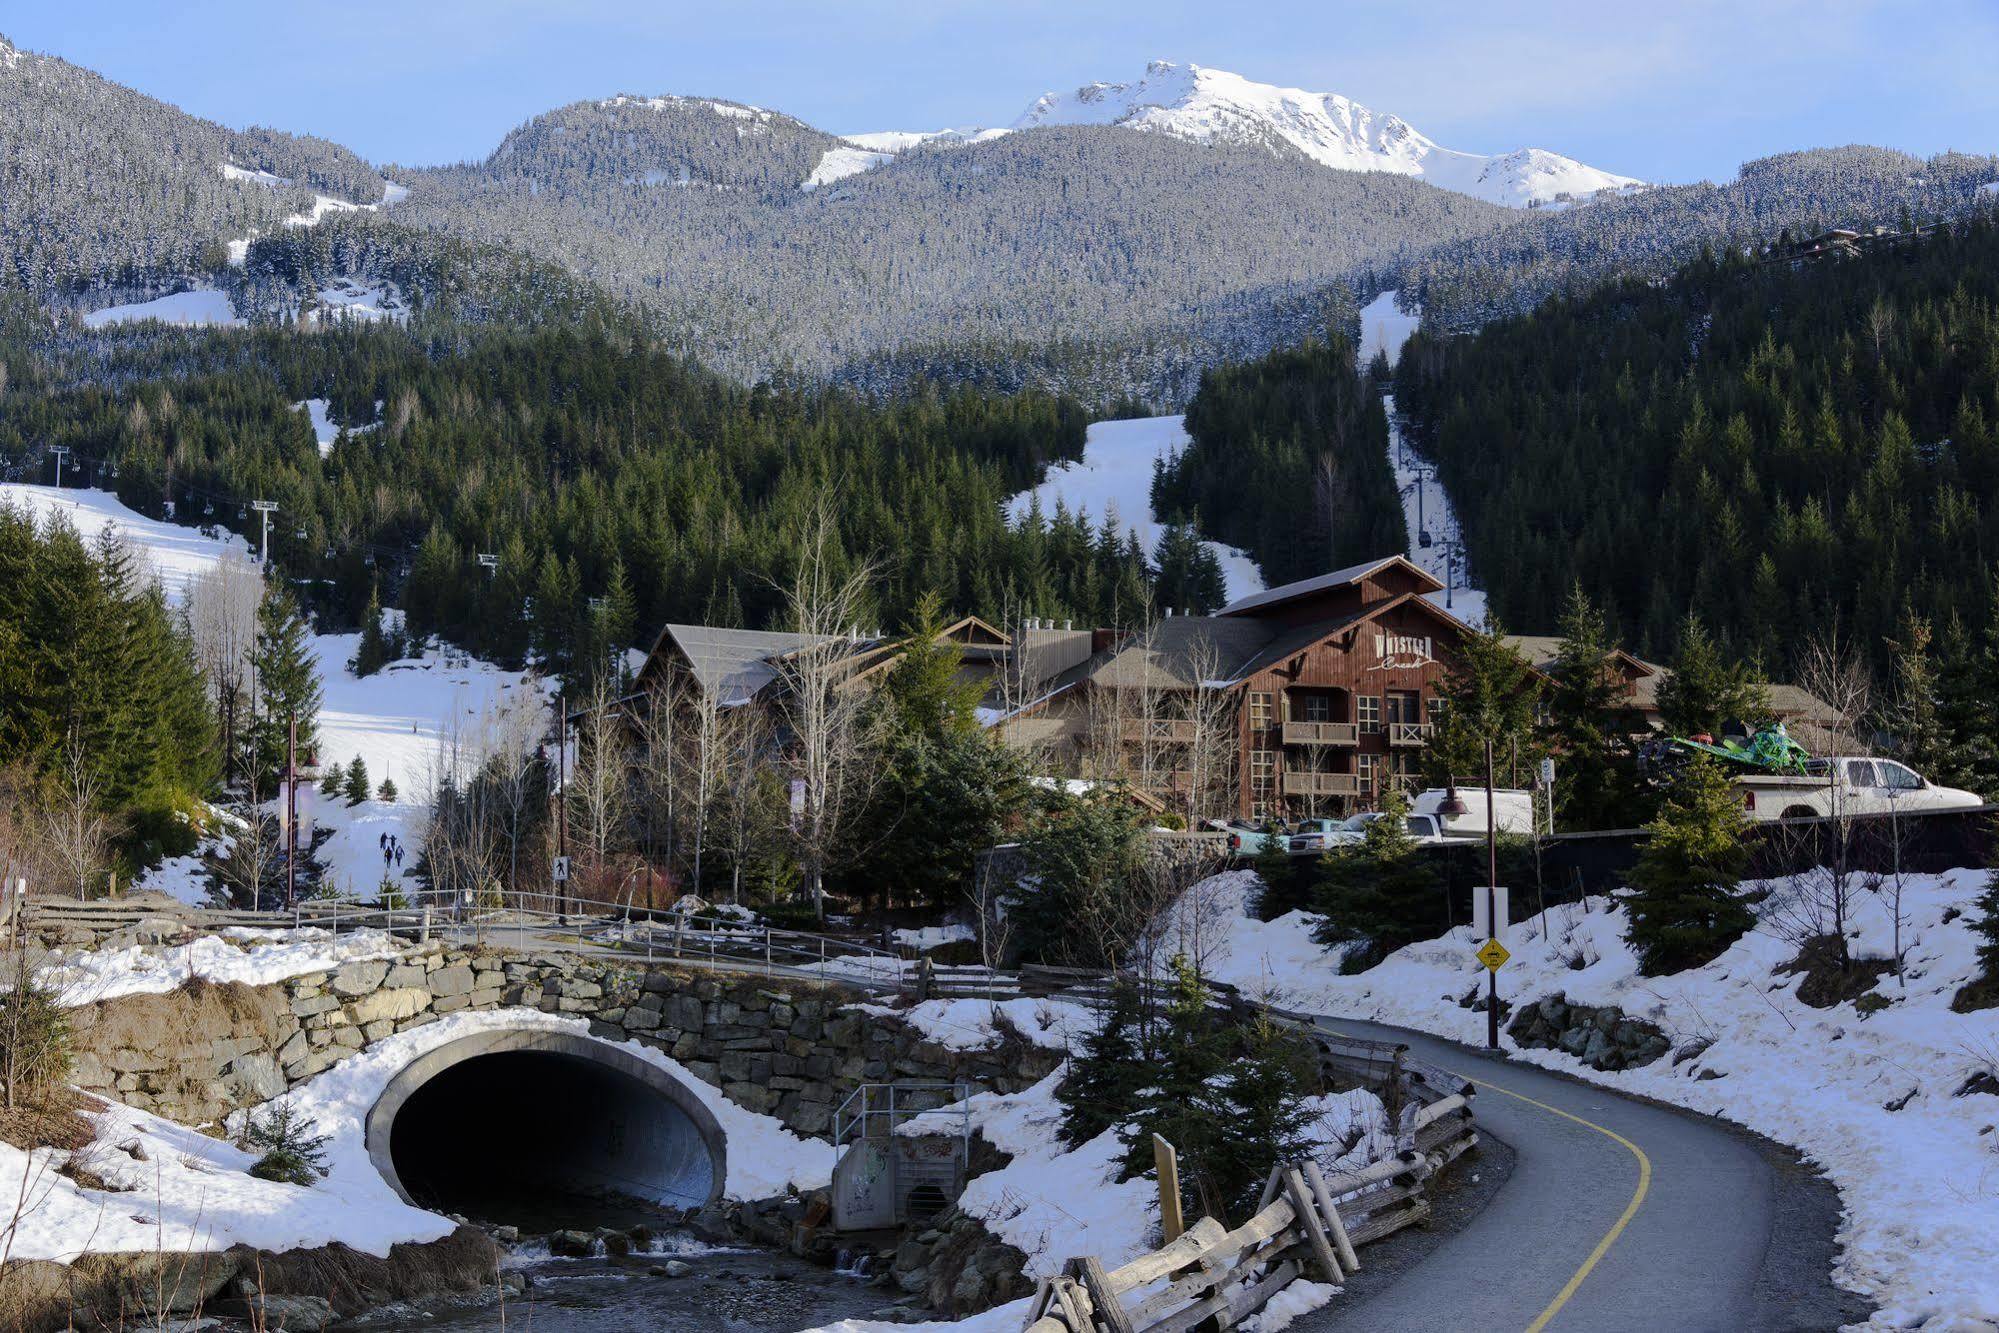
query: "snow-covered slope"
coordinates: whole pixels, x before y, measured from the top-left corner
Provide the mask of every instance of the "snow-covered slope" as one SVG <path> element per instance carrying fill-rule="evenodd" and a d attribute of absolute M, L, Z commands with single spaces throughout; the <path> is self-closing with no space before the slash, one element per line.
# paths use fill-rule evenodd
<path fill-rule="evenodd" d="M 8 483 L 0 484 L 0 504 L 27 511 L 44 524 L 58 517 L 72 526 L 86 543 L 95 541 L 105 527 L 115 527 L 120 537 L 159 578 L 170 601 L 183 603 L 189 584 L 225 558 L 250 559 L 252 549 L 246 540 L 218 529 L 201 530 L 150 519 L 124 506 L 115 495 L 104 491 Z"/>
<path fill-rule="evenodd" d="M 235 311 L 230 296 L 222 290 L 205 286 L 199 286 L 143 302 L 116 305 L 88 312 L 83 318 L 84 325 L 92 329 L 151 320 L 182 326 L 241 327 L 245 322 Z"/>
<path fill-rule="evenodd" d="M 903 152 L 924 144 L 959 145 L 983 142 L 1006 134 L 1004 129 L 954 128 L 927 132 L 893 131 L 867 133 L 845 136 L 846 146 L 828 149 L 800 188 L 808 190 L 866 171 L 890 161 Z"/>
<path fill-rule="evenodd" d="M 1037 500 L 1045 517 L 1052 517 L 1058 502 L 1101 523 L 1113 515 L 1121 529 L 1135 529 L 1147 552 L 1155 550 L 1162 528 L 1152 513 L 1150 493 L 1155 462 L 1178 452 L 1189 444 L 1182 415 L 1091 423 L 1087 429 L 1084 456 L 1080 461 L 1051 468 L 1041 485 L 1012 497 L 1008 514 L 1018 520 Z M 1253 559 L 1243 551 L 1207 541 L 1203 543 L 1220 561 L 1230 601 L 1264 590 L 1264 580 Z"/>
<path fill-rule="evenodd" d="M 1517 208 L 1567 195 L 1580 200 L 1602 189 L 1626 190 L 1643 184 L 1536 147 L 1490 156 L 1443 148 L 1396 116 L 1373 111 L 1342 96 L 1274 86 L 1198 65 L 1154 60 L 1139 79 L 1124 83 L 1091 83 L 1067 93 L 1047 93 L 1014 123 L 1016 129 L 1047 125 L 1116 125 L 1200 142 L 1292 150 L 1333 169 L 1388 172 L 1419 177 L 1435 185 Z"/>

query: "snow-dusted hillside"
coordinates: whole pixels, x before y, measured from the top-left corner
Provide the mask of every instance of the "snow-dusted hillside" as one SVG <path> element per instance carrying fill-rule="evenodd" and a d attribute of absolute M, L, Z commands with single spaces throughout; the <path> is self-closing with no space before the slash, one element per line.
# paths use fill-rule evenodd
<path fill-rule="evenodd" d="M 1079 462 L 1051 468 L 1041 485 L 1015 496 L 1009 503 L 1009 515 L 1018 520 L 1037 500 L 1045 516 L 1052 517 L 1059 501 L 1072 512 L 1087 513 L 1096 523 L 1114 515 L 1121 529 L 1134 529 L 1148 552 L 1154 551 L 1162 530 L 1151 509 L 1151 485 L 1155 462 L 1185 448 L 1189 442 L 1182 415 L 1092 423 L 1087 429 L 1084 456 Z M 1264 589 L 1264 580 L 1253 559 L 1244 552 L 1214 542 L 1203 543 L 1220 561 L 1230 602 Z"/>
<path fill-rule="evenodd" d="M 953 128 L 936 131 L 883 131 L 844 136 L 847 147 L 828 149 L 801 188 L 808 190 L 866 171 L 890 161 L 903 152 L 923 144 L 958 145 L 984 142 L 1007 133 L 1005 129 Z"/>
<path fill-rule="evenodd" d="M 433 782 L 453 763 L 482 752 L 521 710 L 537 711 L 546 705 L 526 673 L 509 671 L 449 649 L 431 650 L 420 657 L 391 663 L 374 675 L 359 679 L 346 668 L 358 645 L 357 633 L 316 635 L 311 642 L 324 692 L 318 726 L 320 758 L 328 765 L 362 759 L 374 786 L 392 779 L 399 793 L 395 802 L 369 801 L 353 807 L 301 787 L 301 820 L 333 832 L 320 854 L 332 886 L 369 896 L 381 880 L 380 835 L 393 833 L 405 846 L 404 870 L 414 866 Z M 225 559 L 250 560 L 253 548 L 244 539 L 218 529 L 201 530 L 147 519 L 104 491 L 0 483 L 0 504 L 25 509 L 45 521 L 59 514 L 88 542 L 110 525 L 161 582 L 172 602 L 184 603 L 193 582 Z M 145 885 L 198 900 L 204 887 L 193 858 L 176 858 Z"/>
<path fill-rule="evenodd" d="M 1607 172 L 1536 147 L 1488 156 L 1443 148 L 1396 116 L 1373 111 L 1342 96 L 1274 86 L 1198 65 L 1154 60 L 1139 79 L 1123 83 L 1093 83 L 1066 93 L 1047 93 L 1014 123 L 1014 128 L 1067 124 L 1120 126 L 1201 142 L 1294 150 L 1323 165 L 1340 170 L 1389 172 L 1418 177 L 1438 186 L 1515 208 L 1568 195 L 1581 200 L 1602 189 L 1625 190 L 1642 186 L 1636 179 Z"/>
<path fill-rule="evenodd" d="M 1503 1044 L 1511 1057 L 1734 1121 L 1800 1149 L 1835 1181 L 1846 1207 L 1835 1279 L 1881 1304 L 1872 1327 L 1969 1330 L 1999 1321 L 1999 1061 L 1999 1009 L 1955 1014 L 1951 999 L 1977 972 L 1972 924 L 1986 870 L 1905 876 L 1900 911 L 1906 982 L 1885 974 L 1860 1001 L 1817 1008 L 1798 998 L 1804 974 L 1786 970 L 1800 950 L 1782 923 L 1783 904 L 1797 888 L 1780 880 L 1744 886 L 1770 892 L 1762 923 L 1709 965 L 1670 976 L 1644 977 L 1623 937 L 1627 912 L 1601 899 L 1559 906 L 1509 928 L 1502 939 L 1512 955 L 1499 976 L 1500 994 L 1516 1008 L 1560 994 L 1573 1004 L 1608 1005 L 1659 1027 L 1676 1047 L 1673 1056 L 1619 1072 L 1598 1071 L 1562 1051 Z M 1202 962 L 1209 975 L 1281 1008 L 1405 1025 L 1476 1045 L 1484 1042 L 1485 1016 L 1464 1002 L 1485 985 L 1468 927 L 1399 951 L 1366 972 L 1340 975 L 1340 953 L 1311 940 L 1312 917 L 1299 911 L 1262 923 L 1249 912 L 1255 872 L 1233 871 L 1196 885 L 1169 924 L 1206 941 Z M 1880 890 L 1856 892 L 1849 943 L 1858 959 L 1892 959 L 1895 936 L 1891 879 Z"/>

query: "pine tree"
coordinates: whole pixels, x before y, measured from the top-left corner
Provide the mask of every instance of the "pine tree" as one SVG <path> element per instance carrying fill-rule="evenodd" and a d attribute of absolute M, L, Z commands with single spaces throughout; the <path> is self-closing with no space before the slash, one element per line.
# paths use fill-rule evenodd
<path fill-rule="evenodd" d="M 368 600 L 362 616 L 362 627 L 355 655 L 350 665 L 354 675 L 364 678 L 380 670 L 389 659 L 387 641 L 384 634 L 382 610 L 377 589 L 371 586 Z"/>
<path fill-rule="evenodd" d="M 363 758 L 357 754 L 348 765 L 344 790 L 347 806 L 355 806 L 369 799 L 370 791 L 370 778 Z"/>
<path fill-rule="evenodd" d="M 1504 758 L 1517 746 L 1525 758 L 1532 753 L 1534 717 L 1538 689 L 1530 665 L 1507 643 L 1497 623 L 1462 636 L 1458 650 L 1450 657 L 1440 690 L 1444 710 L 1425 747 L 1425 770 L 1439 786 L 1452 786 L 1458 778 L 1482 771 L 1487 742 Z"/>
<path fill-rule="evenodd" d="M 1198 1188 L 1214 1216 L 1247 1219 L 1272 1169 L 1280 1162 L 1294 1162 L 1310 1153 L 1309 1128 L 1314 1118 L 1306 1101 L 1317 1085 L 1310 1054 L 1298 1037 L 1278 1027 L 1264 1012 L 1242 1028 L 1234 1051 L 1222 1070 L 1193 1092 L 1188 1109 L 1206 1124 L 1194 1161 Z"/>
<path fill-rule="evenodd" d="M 307 621 L 281 582 L 268 583 L 258 611 L 258 635 L 252 658 L 257 694 L 257 716 L 252 731 L 253 756 L 265 790 L 270 789 L 286 760 L 288 729 L 295 725 L 296 748 L 301 763 L 317 749 L 317 717 L 322 697 Z"/>
<path fill-rule="evenodd" d="M 1656 818 L 1646 826 L 1648 837 L 1621 896 L 1630 916 L 1626 935 L 1646 975 L 1667 974 L 1702 965 L 1721 954 L 1754 924 L 1754 915 L 1737 890 L 1748 859 L 1744 838 L 1745 820 L 1738 793 L 1718 763 L 1698 754 L 1677 774 Z"/>
<path fill-rule="evenodd" d="M 1892 691 L 1883 719 L 1895 745 L 1897 755 L 1931 781 L 1946 786 L 1963 787 L 1975 780 L 1967 753 L 1946 719 L 1943 681 L 1933 650 L 1933 636 L 1929 619 L 1908 608 L 1889 647 L 1892 664 Z"/>
<path fill-rule="evenodd" d="M 1399 788 L 1391 787 L 1384 794 L 1379 817 L 1368 821 L 1359 844 L 1333 848 L 1322 860 L 1312 899 L 1314 910 L 1322 916 L 1313 933 L 1322 945 L 1352 945 L 1344 959 L 1349 971 L 1368 966 L 1402 946 L 1437 934 L 1450 923 L 1437 865 L 1420 851 L 1406 828 L 1407 801 Z"/>
<path fill-rule="evenodd" d="M 399 799 L 399 790 L 391 778 L 384 777 L 377 790 L 376 799 L 385 803 L 392 803 Z"/>
<path fill-rule="evenodd" d="M 1301 862 L 1289 855 L 1287 837 L 1280 832 L 1270 831 L 1263 837 L 1252 863 L 1262 887 L 1255 905 L 1256 914 L 1263 920 L 1271 920 L 1287 911 L 1305 906 L 1310 895 Z"/>
<path fill-rule="evenodd" d="M 1064 1109 L 1060 1133 L 1064 1142 L 1078 1147 L 1127 1119 L 1136 1109 L 1138 1093 L 1151 1081 L 1152 1069 L 1138 1040 L 1142 1011 L 1138 987 L 1123 980 L 1114 980 L 1102 1024 L 1088 1036 L 1056 1094 Z"/>
<path fill-rule="evenodd" d="M 901 657 L 886 678 L 887 696 L 903 733 L 935 740 L 948 736 L 970 734 L 979 728 L 976 709 L 984 688 L 979 679 L 962 676 L 963 653 L 959 643 L 941 637 L 947 625 L 942 598 L 928 590 L 919 596 L 898 649 Z"/>
<path fill-rule="evenodd" d="M 1770 719 L 1770 710 L 1766 691 L 1746 665 L 1728 658 L 1696 615 L 1689 613 L 1681 623 L 1678 646 L 1668 677 L 1658 690 L 1658 706 L 1666 731 L 1674 736 L 1719 735 L 1724 725 L 1735 721 L 1754 727 Z"/>
<path fill-rule="evenodd" d="M 1614 673 L 1612 645 L 1603 617 L 1578 582 L 1572 584 L 1559 626 L 1562 642 L 1547 673 L 1553 678 L 1546 690 L 1546 716 L 1540 739 L 1561 765 L 1560 802 L 1564 828 L 1627 828 L 1640 821 L 1631 817 L 1640 802 L 1640 787 L 1630 735 L 1635 730 L 1621 682 Z"/>

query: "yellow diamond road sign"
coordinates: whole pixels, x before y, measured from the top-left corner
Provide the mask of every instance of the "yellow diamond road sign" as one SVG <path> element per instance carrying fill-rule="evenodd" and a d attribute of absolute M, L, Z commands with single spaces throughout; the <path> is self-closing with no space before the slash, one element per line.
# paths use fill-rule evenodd
<path fill-rule="evenodd" d="M 1476 951 L 1476 958 L 1489 969 L 1496 972 L 1510 957 L 1509 951 L 1496 939 L 1490 939 Z"/>

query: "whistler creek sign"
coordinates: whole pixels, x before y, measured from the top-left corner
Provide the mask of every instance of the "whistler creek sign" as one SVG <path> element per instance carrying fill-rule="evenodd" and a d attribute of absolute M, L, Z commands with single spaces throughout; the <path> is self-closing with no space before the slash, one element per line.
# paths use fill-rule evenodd
<path fill-rule="evenodd" d="M 1404 669 L 1423 666 L 1433 661 L 1431 636 L 1402 635 L 1379 633 L 1374 636 L 1377 659 L 1371 670 Z"/>

